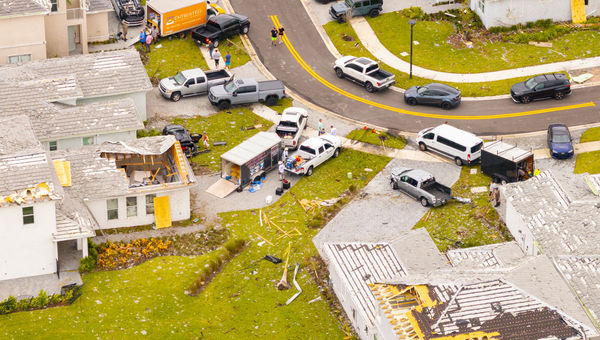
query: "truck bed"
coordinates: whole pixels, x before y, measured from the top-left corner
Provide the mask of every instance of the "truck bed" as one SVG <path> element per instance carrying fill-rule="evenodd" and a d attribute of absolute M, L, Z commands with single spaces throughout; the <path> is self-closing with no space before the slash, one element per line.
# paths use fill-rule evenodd
<path fill-rule="evenodd" d="M 452 198 L 451 189 L 439 183 L 436 182 L 432 184 L 421 188 L 439 199 L 444 199 L 449 200 Z"/>
<path fill-rule="evenodd" d="M 368 75 L 378 80 L 383 80 L 388 78 L 392 76 L 392 74 L 391 73 L 381 69 L 380 69 L 368 74 Z"/>
<path fill-rule="evenodd" d="M 282 81 L 278 80 L 271 80 L 269 81 L 262 81 L 258 82 L 258 87 L 259 91 L 267 91 L 282 90 L 284 89 L 284 85 Z"/>
<path fill-rule="evenodd" d="M 225 78 L 229 78 L 231 76 L 230 75 L 227 71 L 227 70 L 222 69 L 220 70 L 213 70 L 205 71 L 205 75 L 206 75 L 208 81 L 213 80 Z"/>

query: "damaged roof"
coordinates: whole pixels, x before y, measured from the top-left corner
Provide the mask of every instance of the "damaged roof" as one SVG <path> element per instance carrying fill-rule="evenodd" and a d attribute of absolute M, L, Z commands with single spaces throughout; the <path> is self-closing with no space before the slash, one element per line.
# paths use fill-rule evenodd
<path fill-rule="evenodd" d="M 498 268 L 517 264 L 525 255 L 517 243 L 513 241 L 501 243 L 481 246 L 468 248 L 460 248 L 447 251 L 445 255 L 450 261 L 453 266 L 467 268 Z"/>
<path fill-rule="evenodd" d="M 47 6 L 43 5 L 41 1 L 35 0 L 4 0 L 0 2 L 0 17 L 19 16 L 38 15 L 47 14 L 49 10 Z"/>
<path fill-rule="evenodd" d="M 6 196 L 21 192 L 26 189 L 33 188 L 43 183 L 48 185 L 49 193 L 51 198 L 59 198 L 52 196 L 60 194 L 60 189 L 56 187 L 50 162 L 40 143 L 35 137 L 30 123 L 28 117 L 24 116 L 18 116 L 0 120 L 0 153 L 0 196 Z"/>
<path fill-rule="evenodd" d="M 93 135 L 110 132 L 135 130 L 143 128 L 143 124 L 140 122 L 135 105 L 132 99 L 126 97 L 126 99 L 104 102 L 97 102 L 85 105 L 75 106 L 54 106 L 55 110 L 50 110 L 41 115 L 37 112 L 32 112 L 32 118 L 37 117 L 33 121 L 33 126 L 36 136 L 41 140 L 47 140 L 59 138 Z"/>
<path fill-rule="evenodd" d="M 88 14 L 92 14 L 100 12 L 105 12 L 112 11 L 113 9 L 112 5 L 109 0 L 85 0 L 86 4 L 86 9 Z"/>
<path fill-rule="evenodd" d="M 171 135 L 160 136 L 146 137 L 128 141 L 120 141 L 116 142 L 108 141 L 100 145 L 100 152 L 120 154 L 129 154 L 152 155 L 161 155 L 168 151 L 176 141 L 175 137 Z"/>

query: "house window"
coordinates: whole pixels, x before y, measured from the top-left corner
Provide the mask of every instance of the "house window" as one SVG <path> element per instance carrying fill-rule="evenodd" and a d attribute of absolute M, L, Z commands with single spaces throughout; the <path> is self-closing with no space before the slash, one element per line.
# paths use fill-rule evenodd
<path fill-rule="evenodd" d="M 56 151 L 57 149 L 57 141 L 50 141 L 49 144 L 49 150 L 52 151 Z"/>
<path fill-rule="evenodd" d="M 8 59 L 9 64 L 15 64 L 27 62 L 31 61 L 31 54 L 25 54 L 21 55 L 9 56 Z"/>
<path fill-rule="evenodd" d="M 91 137 L 83 137 L 83 143 L 84 147 L 86 145 L 93 145 L 94 143 L 94 138 L 93 136 Z"/>
<path fill-rule="evenodd" d="M 58 0 L 50 0 L 52 6 L 51 8 L 51 12 L 57 12 L 58 10 Z"/>
<path fill-rule="evenodd" d="M 133 217 L 137 216 L 137 197 L 127 197 L 126 199 L 127 213 L 127 217 Z"/>
<path fill-rule="evenodd" d="M 157 196 L 154 194 L 148 194 L 150 195 L 146 195 L 146 213 L 147 215 L 151 215 L 154 214 L 154 198 Z"/>
<path fill-rule="evenodd" d="M 485 11 L 485 0 L 479 0 L 479 7 L 481 11 L 482 15 Z"/>
<path fill-rule="evenodd" d="M 114 198 L 116 199 L 108 199 L 107 202 L 107 219 L 110 220 L 114 220 L 119 218 L 118 213 L 118 199 Z"/>
<path fill-rule="evenodd" d="M 23 224 L 33 224 L 34 222 L 34 208 L 32 207 L 23 207 L 22 210 L 23 220 Z"/>

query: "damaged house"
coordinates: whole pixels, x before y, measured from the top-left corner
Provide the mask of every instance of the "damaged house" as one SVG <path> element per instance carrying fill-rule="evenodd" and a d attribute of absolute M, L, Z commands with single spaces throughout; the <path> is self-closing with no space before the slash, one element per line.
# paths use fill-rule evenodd
<path fill-rule="evenodd" d="M 82 146 L 98 144 L 111 140 L 130 140 L 136 138 L 136 130 L 143 127 L 142 121 L 146 119 L 146 93 L 151 90 L 151 85 L 137 52 L 133 50 L 118 51 L 36 61 L 20 65 L 6 65 L 0 67 L 0 87 L 5 94 L 0 101 L 0 117 L 9 117 L 26 114 L 30 119 L 36 136 L 42 143 L 45 149 L 51 151 Z"/>

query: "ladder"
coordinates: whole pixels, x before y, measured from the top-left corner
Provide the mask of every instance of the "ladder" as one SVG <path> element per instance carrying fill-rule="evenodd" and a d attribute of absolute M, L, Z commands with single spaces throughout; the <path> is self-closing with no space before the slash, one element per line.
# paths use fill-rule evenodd
<path fill-rule="evenodd" d="M 180 174 L 182 181 L 187 183 L 188 181 L 188 174 L 187 167 L 185 163 L 186 158 L 183 152 L 179 141 L 176 141 L 174 145 L 173 155 L 175 159 L 175 162 Z"/>

